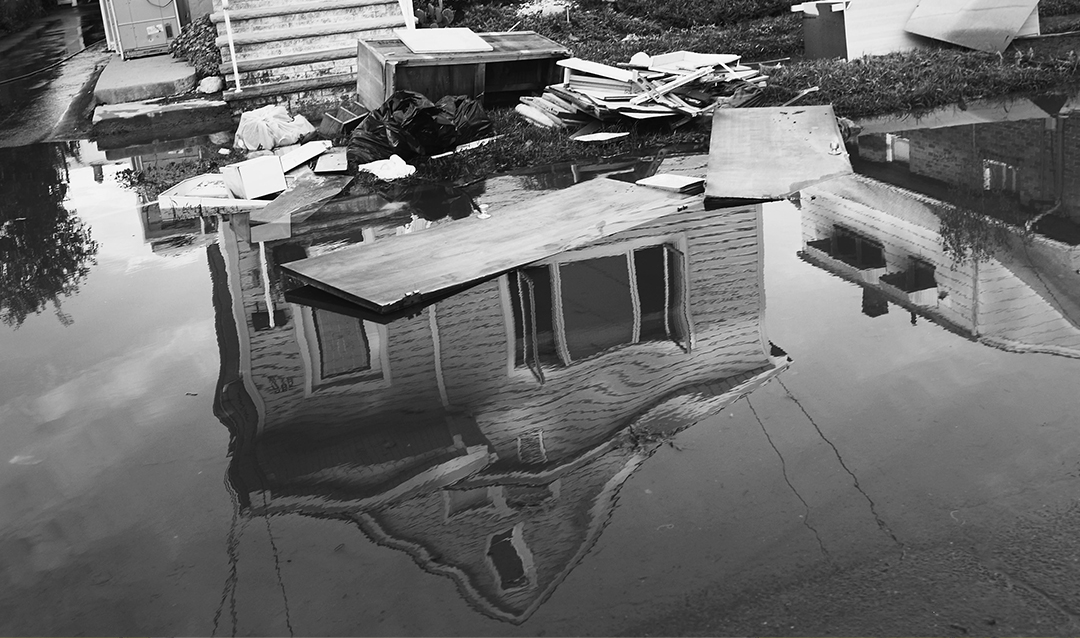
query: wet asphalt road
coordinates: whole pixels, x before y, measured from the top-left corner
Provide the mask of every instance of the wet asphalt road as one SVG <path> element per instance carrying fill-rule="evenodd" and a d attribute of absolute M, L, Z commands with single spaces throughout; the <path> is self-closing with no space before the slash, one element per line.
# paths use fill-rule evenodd
<path fill-rule="evenodd" d="M 88 137 L 88 128 L 94 82 L 112 54 L 105 50 L 99 9 L 97 4 L 58 7 L 23 31 L 7 36 L 0 41 L 0 126 L 0 146 L 21 146 L 48 140 L 68 140 Z"/>

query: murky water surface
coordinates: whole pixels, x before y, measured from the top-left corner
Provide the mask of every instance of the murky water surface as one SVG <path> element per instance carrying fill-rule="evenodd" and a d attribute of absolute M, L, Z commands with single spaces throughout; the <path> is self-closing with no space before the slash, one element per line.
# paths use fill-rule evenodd
<path fill-rule="evenodd" d="M 334 635 L 574 635 L 655 632 L 760 633 L 1070 633 L 1080 608 L 1073 505 L 1080 479 L 1076 389 L 1080 371 L 1080 260 L 1075 224 L 1057 213 L 1016 231 L 1051 207 L 1077 214 L 1078 125 L 1043 110 L 1018 121 L 905 130 L 867 127 L 856 164 L 865 175 L 808 188 L 798 200 L 676 215 L 490 281 L 388 323 L 296 288 L 278 266 L 337 247 L 415 231 L 500 207 L 598 172 L 595 167 L 503 178 L 469 189 L 400 189 L 343 197 L 293 226 L 288 237 L 255 243 L 239 219 L 173 219 L 115 181 L 119 170 L 182 157 L 183 150 L 131 157 L 82 143 L 0 151 L 0 353 L 0 631 L 7 634 Z M 639 170 L 633 162 L 603 167 L 615 173 Z"/>

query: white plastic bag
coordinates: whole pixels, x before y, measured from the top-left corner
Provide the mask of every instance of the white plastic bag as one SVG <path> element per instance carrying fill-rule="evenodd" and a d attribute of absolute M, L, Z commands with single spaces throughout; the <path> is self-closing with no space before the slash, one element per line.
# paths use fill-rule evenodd
<path fill-rule="evenodd" d="M 315 131 L 314 127 L 302 114 L 290 119 L 287 109 L 280 105 L 268 105 L 242 114 L 235 138 L 234 145 L 238 148 L 245 150 L 273 149 L 277 146 L 285 146 L 297 143 L 300 138 Z"/>
<path fill-rule="evenodd" d="M 395 154 L 389 158 L 384 160 L 378 160 L 364 164 L 358 166 L 358 171 L 364 171 L 372 173 L 381 180 L 388 181 L 405 177 L 413 174 L 416 170 L 414 166 L 408 164 L 399 156 Z"/>

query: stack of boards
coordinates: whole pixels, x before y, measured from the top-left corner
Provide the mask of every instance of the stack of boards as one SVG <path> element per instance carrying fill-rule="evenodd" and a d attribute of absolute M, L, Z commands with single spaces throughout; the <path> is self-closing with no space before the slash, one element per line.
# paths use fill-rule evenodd
<path fill-rule="evenodd" d="M 551 128 L 578 128 L 575 138 L 593 133 L 603 123 L 671 118 L 690 118 L 707 113 L 718 107 L 753 106 L 767 79 L 759 70 L 740 64 L 740 56 L 729 54 L 699 54 L 685 50 L 651 57 L 638 53 L 626 65 L 617 67 L 575 58 L 558 61 L 564 70 L 563 83 L 547 86 L 541 97 L 522 97 L 516 111 L 535 125 Z"/>

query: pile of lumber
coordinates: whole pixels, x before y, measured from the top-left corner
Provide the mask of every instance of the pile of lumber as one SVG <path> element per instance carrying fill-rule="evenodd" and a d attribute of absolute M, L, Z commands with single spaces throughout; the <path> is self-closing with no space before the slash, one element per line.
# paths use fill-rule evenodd
<path fill-rule="evenodd" d="M 718 108 L 754 106 L 760 103 L 760 93 L 768 78 L 759 69 L 740 64 L 740 56 L 731 54 L 701 54 L 684 50 L 650 57 L 639 52 L 626 64 L 612 66 L 575 58 L 558 61 L 564 72 L 562 83 L 547 86 L 541 97 L 522 97 L 516 111 L 537 126 L 565 128 L 571 127 L 595 130 L 602 123 L 672 118 L 675 122 L 684 122 Z"/>

